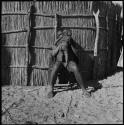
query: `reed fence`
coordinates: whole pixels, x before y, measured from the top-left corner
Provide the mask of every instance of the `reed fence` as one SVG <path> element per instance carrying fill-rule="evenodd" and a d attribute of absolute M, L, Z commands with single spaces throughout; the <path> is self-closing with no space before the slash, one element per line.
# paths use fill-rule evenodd
<path fill-rule="evenodd" d="M 93 12 L 96 8 L 100 10 L 99 20 L 100 22 L 99 31 L 100 29 L 98 44 L 98 65 L 97 69 L 98 74 L 95 77 L 100 78 L 106 75 L 112 70 L 116 67 L 117 55 L 117 51 L 119 51 L 119 47 L 117 40 L 119 41 L 119 35 L 121 31 L 120 19 L 118 15 L 120 14 L 120 7 L 112 5 L 111 1 L 107 2 L 97 1 L 98 2 L 88 1 L 37 1 L 32 3 L 31 1 L 27 2 L 11 2 L 2 2 L 2 10 L 1 14 L 2 20 L 1 19 L 2 33 L 2 41 L 1 45 L 2 51 L 2 64 L 1 68 L 2 72 L 2 80 L 3 86 L 6 82 L 11 85 L 44 85 L 48 84 L 49 54 L 52 45 L 53 45 L 56 38 L 56 34 L 59 29 L 72 29 L 72 36 L 76 43 L 80 46 L 78 55 L 80 63 L 79 66 L 83 76 L 87 80 L 92 79 L 93 73 L 94 54 L 94 49 L 96 30 L 96 23 L 94 19 Z"/>

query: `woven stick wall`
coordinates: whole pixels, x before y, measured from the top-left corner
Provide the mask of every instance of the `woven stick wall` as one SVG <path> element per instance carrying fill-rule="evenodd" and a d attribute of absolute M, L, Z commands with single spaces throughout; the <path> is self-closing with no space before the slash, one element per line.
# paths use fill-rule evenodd
<path fill-rule="evenodd" d="M 31 29 L 30 28 L 29 19 L 29 15 L 28 11 L 29 11 L 33 2 L 23 2 L 2 2 L 2 18 L 1 22 L 2 26 L 2 61 L 2 84 L 21 85 L 27 85 L 28 81 L 30 85 L 46 85 L 48 80 L 48 70 L 49 66 L 48 65 L 49 61 L 48 58 L 50 50 L 51 45 L 53 45 L 55 40 L 55 14 L 57 13 L 59 16 L 58 20 L 60 28 L 68 28 L 72 30 L 72 36 L 75 41 L 79 46 L 79 52 L 78 54 L 80 62 L 79 66 L 83 76 L 87 80 L 92 78 L 93 74 L 92 75 L 93 70 L 94 54 L 93 56 L 94 50 L 94 46 L 96 31 L 96 26 L 93 14 L 93 10 L 98 9 L 100 10 L 100 14 L 99 18 L 100 22 L 100 29 L 98 49 L 99 50 L 98 59 L 98 64 L 96 77 L 99 78 L 104 76 L 115 66 L 117 55 L 111 52 L 117 50 L 117 47 L 114 45 L 118 45 L 116 40 L 119 40 L 117 33 L 119 34 L 120 30 L 117 26 L 119 18 L 115 22 L 117 14 L 118 16 L 120 12 L 119 7 L 115 6 L 110 2 L 106 2 L 78 1 L 38 1 L 33 4 L 33 11 L 34 15 L 31 16 Z M 29 30 L 31 30 L 30 39 L 28 44 Z M 118 13 L 114 12 L 115 7 Z M 107 33 L 107 28 L 110 30 Z M 111 55 L 116 55 L 112 58 Z M 105 70 L 109 68 L 109 70 Z"/>

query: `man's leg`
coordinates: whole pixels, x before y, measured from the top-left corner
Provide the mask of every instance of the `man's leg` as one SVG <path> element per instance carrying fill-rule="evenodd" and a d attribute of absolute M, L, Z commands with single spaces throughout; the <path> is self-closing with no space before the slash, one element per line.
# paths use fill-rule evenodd
<path fill-rule="evenodd" d="M 81 72 L 80 74 L 78 67 L 76 63 L 72 61 L 70 61 L 67 68 L 68 68 L 69 71 L 74 73 L 76 79 L 78 83 L 83 91 L 83 92 L 86 96 L 90 97 L 90 93 L 87 92 L 84 86 L 84 84 L 83 80 L 81 76 Z"/>
<path fill-rule="evenodd" d="M 51 70 L 52 70 L 50 74 L 49 83 L 50 84 L 49 89 L 48 98 L 50 98 L 54 96 L 53 89 L 54 85 L 56 81 L 58 72 L 59 72 L 62 65 L 62 63 L 60 62 L 56 62 Z"/>

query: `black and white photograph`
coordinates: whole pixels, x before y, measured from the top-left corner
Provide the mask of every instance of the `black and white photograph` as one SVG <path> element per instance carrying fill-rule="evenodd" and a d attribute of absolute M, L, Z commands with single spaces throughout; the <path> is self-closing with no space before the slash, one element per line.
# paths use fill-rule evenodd
<path fill-rule="evenodd" d="M 123 1 L 82 1 L 78 0 L 70 1 L 57 1 L 53 0 L 47 1 L 43 0 L 21 1 L 1 1 L 1 45 L 0 43 L 1 51 L 1 76 L 1 124 L 34 124 L 38 125 L 43 124 L 123 124 Z"/>

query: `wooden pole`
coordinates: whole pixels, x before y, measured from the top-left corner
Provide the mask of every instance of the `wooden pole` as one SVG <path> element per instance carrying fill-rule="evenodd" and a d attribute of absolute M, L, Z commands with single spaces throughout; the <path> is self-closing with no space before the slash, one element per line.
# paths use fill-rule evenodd
<path fill-rule="evenodd" d="M 93 69 L 94 67 L 93 72 L 93 79 L 95 80 L 99 77 L 97 76 L 98 72 L 98 47 L 99 33 L 99 14 L 100 12 L 98 8 L 98 10 L 95 14 L 93 11 L 94 18 L 95 16 L 96 28 L 96 35 L 94 49 L 94 66 Z"/>
<path fill-rule="evenodd" d="M 94 18 L 95 16 L 96 26 L 96 36 L 95 41 L 94 52 L 94 56 L 97 56 L 98 54 L 98 46 L 99 32 L 99 17 L 98 19 L 99 12 L 99 8 L 98 10 L 95 14 L 93 11 Z"/>
<path fill-rule="evenodd" d="M 28 70 L 29 66 L 28 68 L 29 64 L 29 45 L 31 37 L 31 19 L 30 21 L 31 17 L 30 19 L 31 13 L 31 6 L 28 12 L 27 18 L 28 22 L 27 29 L 27 40 L 26 53 L 26 58 L 27 72 L 26 77 L 27 85 L 29 85 L 28 80 Z"/>
<path fill-rule="evenodd" d="M 107 51 L 106 64 L 106 78 L 109 73 L 110 62 L 109 59 L 109 43 L 108 39 L 109 35 L 108 37 L 109 33 L 108 35 L 109 31 L 108 20 L 108 14 L 107 12 L 106 18 L 106 22 L 107 36 L 107 50 L 105 51 Z"/>
<path fill-rule="evenodd" d="M 55 28 L 54 26 L 55 30 L 55 40 L 56 42 L 57 36 L 58 24 L 58 16 L 59 15 L 55 14 Z"/>

